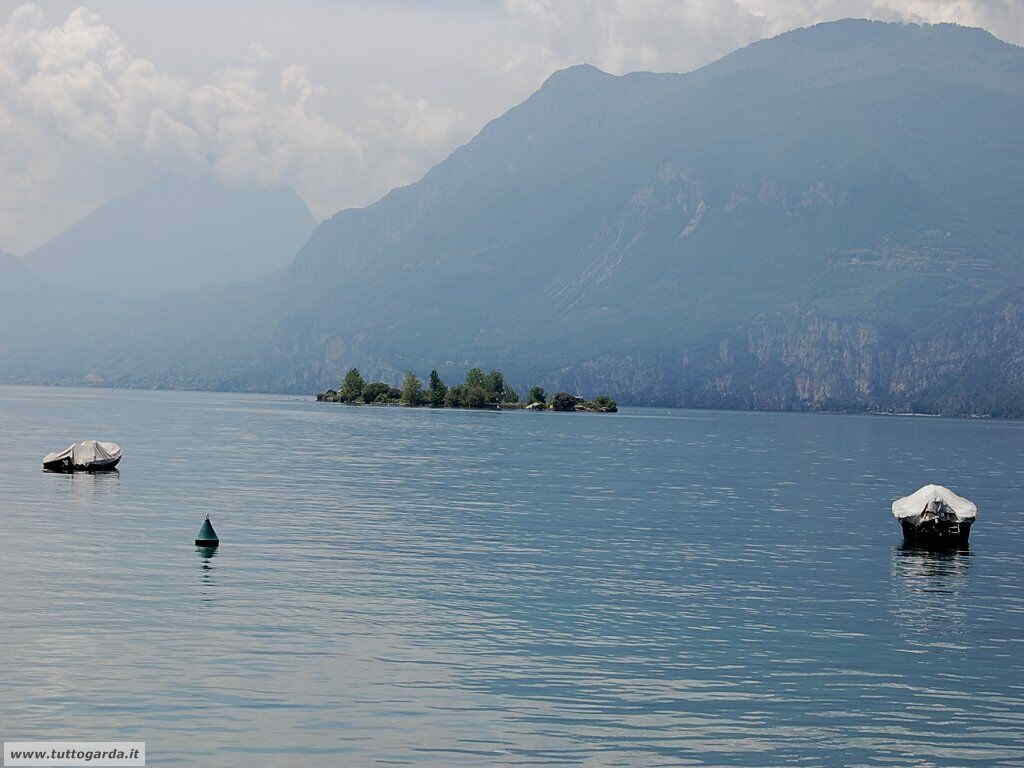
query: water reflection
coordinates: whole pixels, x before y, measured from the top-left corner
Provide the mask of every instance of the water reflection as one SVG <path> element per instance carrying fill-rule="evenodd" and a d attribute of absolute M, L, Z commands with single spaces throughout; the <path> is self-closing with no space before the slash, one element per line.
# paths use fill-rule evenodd
<path fill-rule="evenodd" d="M 55 477 L 53 482 L 63 484 L 71 498 L 75 500 L 88 500 L 103 497 L 117 490 L 120 483 L 120 470 L 114 469 L 96 473 L 86 472 L 55 472 L 43 470 L 44 474 Z"/>
<path fill-rule="evenodd" d="M 214 547 L 202 547 L 196 546 L 195 550 L 200 560 L 200 601 L 204 603 L 212 603 L 214 600 L 214 589 L 216 585 L 215 576 L 215 567 L 212 561 L 218 554 L 218 549 Z"/>
<path fill-rule="evenodd" d="M 971 562 L 970 549 L 929 549 L 904 543 L 893 550 L 891 565 L 893 598 L 891 602 L 892 611 L 907 640 L 926 644 L 959 643 L 966 631 L 967 593 Z"/>
<path fill-rule="evenodd" d="M 905 586 L 913 589 L 920 588 L 926 591 L 953 592 L 965 584 L 969 569 L 971 556 L 969 547 L 936 549 L 905 543 L 894 549 L 894 569 L 905 582 Z"/>

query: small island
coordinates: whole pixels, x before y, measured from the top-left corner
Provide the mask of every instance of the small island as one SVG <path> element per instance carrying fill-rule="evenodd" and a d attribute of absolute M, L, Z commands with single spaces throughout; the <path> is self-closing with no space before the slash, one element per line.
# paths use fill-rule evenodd
<path fill-rule="evenodd" d="M 467 373 L 463 384 L 447 388 L 435 370 L 431 371 L 426 388 L 415 374 L 407 371 L 401 389 L 393 387 L 384 382 L 366 382 L 357 368 L 350 368 L 338 390 L 329 389 L 317 395 L 317 401 L 360 405 L 511 410 L 613 413 L 618 411 L 616 401 L 604 394 L 590 400 L 564 392 L 559 392 L 549 397 L 541 387 L 535 385 L 529 389 L 526 399 L 522 400 L 517 392 L 506 385 L 502 372 L 497 370 L 486 373 L 481 368 L 473 368 Z"/>

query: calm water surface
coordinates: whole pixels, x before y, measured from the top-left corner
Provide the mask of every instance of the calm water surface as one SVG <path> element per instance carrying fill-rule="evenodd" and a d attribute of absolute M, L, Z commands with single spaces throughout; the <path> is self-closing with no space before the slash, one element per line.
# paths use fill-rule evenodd
<path fill-rule="evenodd" d="M 612 416 L 355 408 L 286 397 L 0 387 L 0 739 L 145 740 L 153 766 L 567 765 L 572 766 L 799 765 L 814 766 L 1024 766 L 1024 503 L 1024 424 L 933 419 L 631 410 Z M 982 509 L 968 553 L 905 552 L 888 504 L 927 482 L 940 482 L 976 501 Z M 59 475 L 40 472 L 41 455 L 87 436 L 119 441 L 127 457 L 117 475 Z M 191 545 L 205 513 L 210 513 L 223 543 L 212 557 Z"/>

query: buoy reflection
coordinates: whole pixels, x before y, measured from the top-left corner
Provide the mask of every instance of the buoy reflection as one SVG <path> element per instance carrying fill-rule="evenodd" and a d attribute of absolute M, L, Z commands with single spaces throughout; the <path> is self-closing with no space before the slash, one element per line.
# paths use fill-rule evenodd
<path fill-rule="evenodd" d="M 196 546 L 195 550 L 200 560 L 200 602 L 207 603 L 214 603 L 214 590 L 216 586 L 215 573 L 215 566 L 212 561 L 218 554 L 218 549 L 215 547 L 204 547 Z"/>

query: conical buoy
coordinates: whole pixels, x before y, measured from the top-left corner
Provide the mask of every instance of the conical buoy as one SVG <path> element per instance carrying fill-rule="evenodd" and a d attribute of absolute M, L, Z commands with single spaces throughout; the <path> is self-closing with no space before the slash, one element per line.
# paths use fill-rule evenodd
<path fill-rule="evenodd" d="M 207 514 L 207 516 L 195 540 L 195 546 L 212 548 L 219 546 L 219 540 Z"/>

